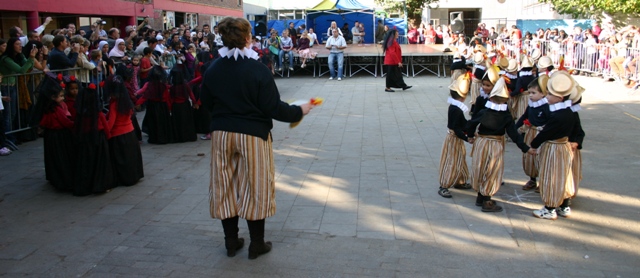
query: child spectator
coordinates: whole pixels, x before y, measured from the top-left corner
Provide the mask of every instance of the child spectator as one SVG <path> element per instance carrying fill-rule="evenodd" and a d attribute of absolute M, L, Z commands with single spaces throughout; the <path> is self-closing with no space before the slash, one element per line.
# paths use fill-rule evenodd
<path fill-rule="evenodd" d="M 6 140 L 4 126 L 3 124 L 0 124 L 0 156 L 6 156 L 11 154 L 12 152 L 5 144 Z M 0 123 L 4 123 L 4 116 L 3 118 L 4 108 L 2 102 L 8 101 L 9 97 L 2 96 L 2 101 L 0 101 Z M 2 77 L 3 77 L 0 73 L 0 84 L 2 81 Z"/>
<path fill-rule="evenodd" d="M 210 51 L 208 40 L 208 37 L 203 37 L 201 43 L 200 41 L 199 45 L 201 49 L 201 50 L 206 51 Z"/>
<path fill-rule="evenodd" d="M 109 112 L 107 116 L 107 129 L 111 137 L 108 141 L 114 176 L 116 186 L 130 186 L 136 184 L 144 175 L 143 164 L 139 141 L 135 133 L 135 128 L 132 121 L 135 117 L 133 109 L 133 103 L 125 86 L 125 81 L 121 76 L 117 75 L 108 80 L 104 90 L 110 95 Z"/>
<path fill-rule="evenodd" d="M 90 54 L 91 60 L 91 64 L 92 64 L 94 68 L 90 81 L 93 84 L 97 86 L 102 80 L 102 72 L 104 69 L 102 61 L 102 52 L 98 49 L 93 49 Z"/>
<path fill-rule="evenodd" d="M 75 138 L 75 146 L 77 153 L 76 159 L 75 178 L 73 194 L 77 196 L 83 196 L 108 192 L 115 186 L 114 181 L 109 149 L 107 140 L 110 136 L 105 116 L 102 111 L 101 101 L 97 91 L 97 86 L 91 83 L 88 87 L 83 89 L 78 95 L 76 104 L 77 115 L 74 122 Z"/>
<path fill-rule="evenodd" d="M 141 58 L 140 67 L 140 86 L 144 86 L 147 82 L 149 77 L 149 72 L 152 68 L 151 60 L 152 54 L 152 49 L 148 47 L 145 47 L 143 51 L 143 57 Z"/>
<path fill-rule="evenodd" d="M 308 37 L 308 31 L 304 30 L 299 40 L 298 41 L 298 46 L 297 50 L 302 63 L 301 68 L 305 68 L 307 59 L 314 59 L 318 53 L 314 51 L 311 51 L 310 46 L 310 40 Z"/>

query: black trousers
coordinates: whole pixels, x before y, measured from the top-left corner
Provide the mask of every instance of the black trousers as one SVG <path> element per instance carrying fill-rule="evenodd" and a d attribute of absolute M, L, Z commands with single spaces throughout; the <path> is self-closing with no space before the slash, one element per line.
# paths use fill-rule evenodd
<path fill-rule="evenodd" d="M 386 81 L 386 87 L 389 88 L 404 88 L 407 86 L 404 81 L 403 79 L 402 68 L 397 66 L 398 65 L 385 65 L 387 70 Z"/>

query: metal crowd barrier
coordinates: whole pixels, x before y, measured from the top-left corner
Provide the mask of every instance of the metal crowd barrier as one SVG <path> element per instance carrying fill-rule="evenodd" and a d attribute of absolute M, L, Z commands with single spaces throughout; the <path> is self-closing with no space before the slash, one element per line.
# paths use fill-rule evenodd
<path fill-rule="evenodd" d="M 4 111 L 3 110 L 4 120 L 4 128 L 9 140 L 14 140 L 14 134 L 32 129 L 31 121 L 35 111 L 34 110 L 38 100 L 38 94 L 36 90 L 41 81 L 45 78 L 43 71 L 35 70 L 24 74 L 3 75 L 3 80 L 10 78 L 15 78 L 16 82 L 12 85 L 0 85 L 0 90 L 3 96 L 11 97 L 9 101 L 3 101 Z M 105 107 L 107 102 L 102 88 L 98 85 L 105 78 L 102 74 L 95 71 L 79 68 L 71 68 L 62 70 L 52 70 L 48 72 L 56 75 L 60 73 L 64 75 L 75 75 L 80 84 L 80 90 L 92 83 L 97 84 L 97 92 Z M 84 78 L 79 75 L 84 74 Z"/>
<path fill-rule="evenodd" d="M 606 78 L 620 76 L 624 78 L 638 79 L 638 66 L 640 59 L 635 59 L 640 56 L 640 49 L 634 48 L 628 48 L 618 49 L 613 45 L 600 43 L 578 42 L 563 42 L 535 40 L 529 40 L 517 41 L 506 39 L 498 39 L 490 42 L 494 48 L 500 50 L 505 56 L 513 58 L 520 62 L 521 54 L 529 55 L 538 48 L 543 56 L 549 56 L 552 60 L 555 68 L 559 67 L 562 60 L 565 68 L 593 75 L 602 76 Z M 613 63 L 617 64 L 617 68 L 611 68 Z"/>

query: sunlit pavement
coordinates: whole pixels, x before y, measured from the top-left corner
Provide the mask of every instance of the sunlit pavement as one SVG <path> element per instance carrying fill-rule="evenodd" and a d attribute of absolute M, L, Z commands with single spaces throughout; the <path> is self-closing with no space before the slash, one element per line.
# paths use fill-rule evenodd
<path fill-rule="evenodd" d="M 290 129 L 288 124 L 276 122 L 272 132 L 276 166 L 277 214 L 267 220 L 266 239 L 273 242 L 273 251 L 253 261 L 248 261 L 246 247 L 233 258 L 226 257 L 221 223 L 209 217 L 208 198 L 210 141 L 165 145 L 142 144 L 146 177 L 136 186 L 118 188 L 104 195 L 80 197 L 55 192 L 44 179 L 42 139 L 22 144 L 20 150 L 0 160 L 0 275 L 115 277 L 119 276 L 176 277 L 251 276 L 316 277 L 374 276 L 439 277 L 636 277 L 640 269 L 640 207 L 638 183 L 640 163 L 640 92 L 631 92 L 622 85 L 591 77 L 577 77 L 586 91 L 580 115 L 586 135 L 583 152 L 584 179 L 572 207 L 572 217 L 550 221 L 533 218 L 531 211 L 542 206 L 539 195 L 520 189 L 527 179 L 522 170 L 521 153 L 513 143 L 508 143 L 505 155 L 505 183 L 495 198 L 506 209 L 499 213 L 483 213 L 474 204 L 476 193 L 471 190 L 451 190 L 453 198 L 445 199 L 437 195 L 439 158 L 445 133 L 449 79 L 423 75 L 405 80 L 413 89 L 384 93 L 384 79 L 364 75 L 331 82 L 326 75 L 320 78 L 294 76 L 276 81 L 283 101 L 324 97 L 326 102 L 312 111 L 297 128 Z M 246 224 L 241 220 L 241 236 L 248 240 Z"/>

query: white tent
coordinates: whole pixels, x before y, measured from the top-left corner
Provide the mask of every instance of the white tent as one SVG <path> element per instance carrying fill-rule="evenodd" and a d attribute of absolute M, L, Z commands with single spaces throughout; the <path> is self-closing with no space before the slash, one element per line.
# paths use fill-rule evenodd
<path fill-rule="evenodd" d="M 269 10 L 305 10 L 313 7 L 323 0 L 269 0 Z"/>

